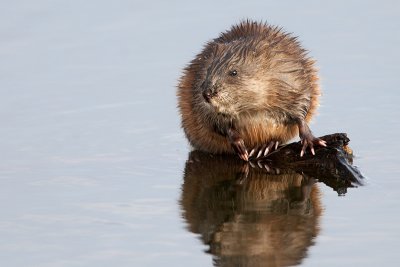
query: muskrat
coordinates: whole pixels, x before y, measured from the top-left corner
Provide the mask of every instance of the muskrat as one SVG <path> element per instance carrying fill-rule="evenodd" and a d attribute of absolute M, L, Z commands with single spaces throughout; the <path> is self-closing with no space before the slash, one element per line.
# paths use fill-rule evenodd
<path fill-rule="evenodd" d="M 244 160 L 268 154 L 280 144 L 287 142 L 298 134 L 303 145 L 300 153 L 302 157 L 308 147 L 314 155 L 314 145 L 326 146 L 326 142 L 313 136 L 308 124 L 317 109 L 320 93 L 317 72 L 314 66 L 315 62 L 307 55 L 307 51 L 301 47 L 296 37 L 284 32 L 281 28 L 261 22 L 255 22 L 247 20 L 233 26 L 228 31 L 221 33 L 219 37 L 207 43 L 201 53 L 196 56 L 185 69 L 178 86 L 178 103 L 182 120 L 182 126 L 189 141 L 194 148 L 211 153 L 235 153 Z"/>

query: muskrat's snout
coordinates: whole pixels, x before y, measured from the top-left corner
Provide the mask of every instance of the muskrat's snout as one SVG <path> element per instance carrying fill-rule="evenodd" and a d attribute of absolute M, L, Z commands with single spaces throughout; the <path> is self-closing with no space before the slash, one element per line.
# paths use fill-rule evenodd
<path fill-rule="evenodd" d="M 211 98 L 215 96 L 217 93 L 210 89 L 207 89 L 203 91 L 203 96 L 206 101 L 206 102 L 210 102 Z"/>
<path fill-rule="evenodd" d="M 203 92 L 203 96 L 206 101 L 206 102 L 210 102 L 211 94 L 212 96 L 211 90 L 206 90 L 204 91 Z"/>
<path fill-rule="evenodd" d="M 206 81 L 204 81 L 201 85 L 202 90 L 203 90 L 202 94 L 204 98 L 207 102 L 210 102 L 211 98 L 212 98 L 218 94 L 218 88 L 220 87 L 219 84 L 211 84 L 210 82 Z"/>

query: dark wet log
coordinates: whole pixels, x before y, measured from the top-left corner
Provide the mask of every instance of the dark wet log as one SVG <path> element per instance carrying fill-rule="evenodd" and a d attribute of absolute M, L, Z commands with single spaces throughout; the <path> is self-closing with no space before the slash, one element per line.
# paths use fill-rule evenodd
<path fill-rule="evenodd" d="M 301 142 L 296 142 L 282 146 L 264 158 L 251 161 L 252 165 L 263 166 L 271 171 L 283 169 L 289 169 L 298 173 L 302 173 L 308 176 L 313 177 L 331 187 L 340 194 L 346 193 L 347 188 L 362 185 L 363 176 L 357 168 L 352 165 L 352 152 L 348 145 L 350 140 L 345 133 L 337 133 L 320 137 L 319 138 L 327 142 L 327 147 L 315 146 L 315 155 L 311 155 L 310 151 L 300 158 Z"/>
<path fill-rule="evenodd" d="M 194 162 L 201 167 L 197 169 L 202 169 L 210 175 L 214 173 L 218 176 L 234 176 L 237 183 L 241 184 L 246 183 L 248 177 L 257 173 L 265 175 L 269 177 L 273 176 L 279 180 L 281 175 L 289 175 L 298 174 L 302 176 L 305 181 L 311 180 L 321 182 L 330 187 L 340 195 L 345 195 L 348 187 L 356 187 L 363 184 L 363 177 L 359 170 L 352 164 L 353 158 L 351 149 L 348 147 L 349 139 L 345 133 L 337 133 L 320 137 L 319 138 L 327 142 L 327 147 L 315 146 L 315 156 L 308 151 L 303 157 L 300 157 L 301 146 L 300 142 L 296 142 L 281 146 L 276 150 L 264 157 L 256 159 L 252 158 L 249 162 L 245 162 L 235 155 L 215 155 L 199 151 L 192 151 L 189 156 L 188 163 Z M 220 170 L 231 170 L 235 174 L 222 175 Z"/>

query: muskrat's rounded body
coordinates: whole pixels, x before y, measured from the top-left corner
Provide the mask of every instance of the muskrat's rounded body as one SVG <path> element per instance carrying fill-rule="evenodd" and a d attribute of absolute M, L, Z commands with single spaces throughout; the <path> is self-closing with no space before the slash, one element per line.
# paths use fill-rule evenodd
<path fill-rule="evenodd" d="M 261 23 L 246 21 L 232 28 L 207 44 L 185 70 L 178 87 L 178 103 L 182 119 L 182 126 L 189 141 L 197 149 L 214 153 L 236 153 L 245 160 L 249 158 L 248 150 L 255 148 L 260 151 L 259 155 L 266 154 L 280 143 L 287 142 L 299 133 L 304 145 L 302 152 L 309 146 L 313 153 L 313 144 L 319 144 L 324 145 L 323 141 L 314 137 L 307 125 L 317 108 L 320 91 L 317 83 L 318 79 L 313 60 L 307 57 L 305 50 L 301 48 L 295 37 L 283 32 L 280 28 Z"/>

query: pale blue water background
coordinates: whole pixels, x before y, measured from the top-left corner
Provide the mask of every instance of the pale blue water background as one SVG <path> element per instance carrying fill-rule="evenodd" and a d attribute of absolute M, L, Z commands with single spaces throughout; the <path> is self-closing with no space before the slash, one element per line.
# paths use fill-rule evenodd
<path fill-rule="evenodd" d="M 400 4 L 396 1 L 252 1 L 39 1 L 1 1 L 0 6 L 0 257 L 0 266 L 212 266 L 212 260 L 198 236 L 187 231 L 179 203 L 183 171 L 189 148 L 180 128 L 176 106 L 175 87 L 182 68 L 199 51 L 204 43 L 243 18 L 263 19 L 295 33 L 317 61 L 320 69 L 323 98 L 319 113 L 311 127 L 318 136 L 335 132 L 347 132 L 356 155 L 355 163 L 367 177 L 365 187 L 350 190 L 344 198 L 322 184 L 318 185 L 323 194 L 321 200 L 324 210 L 321 220 L 321 230 L 301 266 L 397 266 L 400 262 L 398 244 L 400 237 L 400 161 L 398 157 L 400 126 L 400 64 Z"/>

